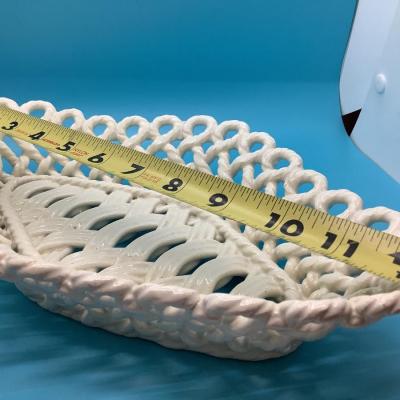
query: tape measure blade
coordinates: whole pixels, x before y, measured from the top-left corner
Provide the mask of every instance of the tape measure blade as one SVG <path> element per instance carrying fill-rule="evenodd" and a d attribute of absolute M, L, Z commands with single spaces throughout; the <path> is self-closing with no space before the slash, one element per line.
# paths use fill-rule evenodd
<path fill-rule="evenodd" d="M 328 214 L 321 211 L 282 199 L 188 167 L 128 148 L 112 142 L 13 110 L 0 106 L 0 132 L 42 147 L 51 152 L 57 153 L 155 191 L 224 217 L 235 220 L 265 232 L 302 246 L 318 253 L 393 280 L 397 282 L 400 278 L 400 238 Z"/>

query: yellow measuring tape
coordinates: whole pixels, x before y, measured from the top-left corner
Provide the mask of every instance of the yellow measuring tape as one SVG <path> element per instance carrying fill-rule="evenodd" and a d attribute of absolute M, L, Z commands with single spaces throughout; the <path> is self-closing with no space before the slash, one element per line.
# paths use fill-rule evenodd
<path fill-rule="evenodd" d="M 88 134 L 70 129 L 5 107 L 0 107 L 0 132 L 36 144 L 52 152 L 58 153 L 150 189 L 221 216 L 229 218 L 297 244 L 316 252 L 395 281 L 400 280 L 400 237 L 389 234 L 301 205 L 201 172 L 173 162 L 160 159 Z"/>

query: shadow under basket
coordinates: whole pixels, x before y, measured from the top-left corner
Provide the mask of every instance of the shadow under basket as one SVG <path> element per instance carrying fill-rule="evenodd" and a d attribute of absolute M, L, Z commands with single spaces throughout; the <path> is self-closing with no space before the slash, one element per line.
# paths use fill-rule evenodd
<path fill-rule="evenodd" d="M 0 278 L 14 283 L 24 294 L 44 308 L 93 326 L 126 336 L 144 338 L 172 348 L 193 350 L 217 356 L 249 360 L 258 360 L 282 356 L 296 349 L 301 342 L 319 339 L 338 326 L 362 326 L 400 311 L 400 293 L 398 284 L 319 255 L 293 244 L 281 241 L 269 235 L 136 186 L 128 186 L 103 172 L 91 169 L 57 154 L 48 154 L 31 144 L 3 136 L 0 149 L 2 167 L 0 193 Z M 346 206 L 339 216 L 366 225 L 379 221 L 386 222 L 386 232 L 399 235 L 400 229 L 400 213 L 383 207 L 363 209 L 361 197 L 347 190 L 328 190 L 326 178 L 315 171 L 303 169 L 301 158 L 291 150 L 277 147 L 272 137 L 265 132 L 252 132 L 244 122 L 228 121 L 219 124 L 210 116 L 196 116 L 184 121 L 170 115 L 158 117 L 151 122 L 135 115 L 118 122 L 108 116 L 96 116 L 86 119 L 78 109 L 57 110 L 48 102 L 34 101 L 18 106 L 13 100 L 1 98 L 0 104 L 28 113 L 42 111 L 44 119 L 60 124 L 72 121 L 72 127 L 93 134 L 103 125 L 102 138 L 205 171 L 273 195 L 284 195 L 286 199 L 326 211 L 339 203 Z M 138 130 L 134 135 L 128 134 L 133 126 Z"/>

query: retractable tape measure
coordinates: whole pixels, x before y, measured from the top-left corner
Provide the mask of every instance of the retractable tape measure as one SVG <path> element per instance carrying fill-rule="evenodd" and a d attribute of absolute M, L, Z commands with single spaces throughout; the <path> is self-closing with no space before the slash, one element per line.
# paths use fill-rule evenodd
<path fill-rule="evenodd" d="M 329 214 L 321 211 L 276 197 L 185 166 L 128 148 L 94 136 L 59 125 L 4 107 L 0 107 L 0 132 L 40 146 L 49 151 L 61 154 L 87 165 L 101 170 L 210 212 L 242 223 L 309 249 L 315 252 L 395 281 L 400 280 L 400 238 Z"/>

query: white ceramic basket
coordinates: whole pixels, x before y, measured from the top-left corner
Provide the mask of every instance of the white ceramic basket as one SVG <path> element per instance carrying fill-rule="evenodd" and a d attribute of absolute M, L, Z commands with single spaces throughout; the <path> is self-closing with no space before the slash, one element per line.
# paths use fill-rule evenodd
<path fill-rule="evenodd" d="M 97 170 L 89 170 L 88 177 L 84 174 L 85 167 L 60 155 L 47 153 L 27 143 L 3 136 L 0 146 L 2 168 L 13 171 L 1 174 L 0 203 L 1 222 L 0 239 L 0 277 L 13 283 L 31 299 L 46 309 L 121 335 L 145 338 L 172 348 L 188 349 L 223 357 L 257 360 L 280 356 L 291 352 L 303 341 L 321 338 L 337 326 L 362 326 L 400 310 L 400 285 L 318 255 L 293 244 L 279 242 L 272 236 L 221 218 L 147 190 L 120 184 L 118 179 Z M 76 109 L 58 111 L 48 102 L 34 101 L 18 106 L 13 100 L 2 98 L 0 104 L 28 113 L 44 110 L 43 118 L 60 124 L 72 117 L 72 127 L 92 134 L 96 125 L 107 125 L 101 137 L 141 151 L 146 151 L 179 163 L 184 163 L 183 157 L 193 159 L 188 166 L 211 173 L 211 164 L 222 178 L 241 177 L 241 184 L 276 195 L 280 182 L 284 182 L 285 198 L 323 210 L 338 202 L 348 204 L 341 216 L 366 225 L 380 219 L 388 222 L 387 233 L 400 234 L 400 213 L 382 207 L 363 209 L 360 197 L 346 190 L 328 190 L 326 178 L 317 172 L 303 169 L 301 157 L 289 149 L 276 148 L 274 140 L 264 132 L 251 132 L 244 122 L 229 121 L 218 124 L 212 117 L 196 116 L 184 122 L 173 116 L 161 116 L 150 122 L 138 116 L 128 117 L 118 123 L 108 116 L 95 116 L 87 119 Z M 310 181 L 314 187 L 305 193 L 298 193 L 299 185 Z M 139 130 L 132 136 L 126 132 L 134 125 Z M 161 133 L 166 125 L 170 126 L 169 132 Z M 198 135 L 199 124 L 204 129 Z M 283 159 L 287 165 L 280 167 Z"/>

